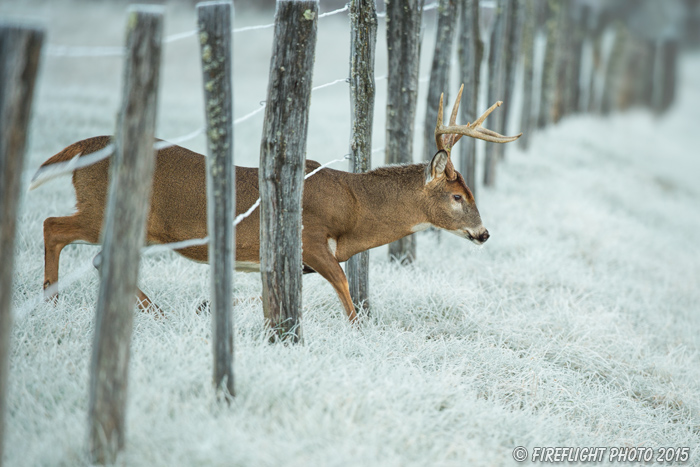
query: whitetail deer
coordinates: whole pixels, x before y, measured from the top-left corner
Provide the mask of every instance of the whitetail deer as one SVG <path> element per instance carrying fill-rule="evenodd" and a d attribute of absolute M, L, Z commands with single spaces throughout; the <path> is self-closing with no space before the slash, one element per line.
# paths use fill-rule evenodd
<path fill-rule="evenodd" d="M 358 174 L 324 168 L 305 182 L 303 196 L 303 262 L 305 272 L 317 272 L 330 282 L 336 291 L 350 320 L 355 321 L 356 315 L 345 275 L 339 263 L 360 252 L 389 243 L 433 225 L 480 245 L 490 237 L 488 231 L 484 228 L 472 194 L 461 175 L 456 171 L 450 158 L 451 148 L 463 135 L 499 143 L 514 141 L 521 135 L 507 137 L 482 127 L 483 120 L 502 102 L 497 102 L 474 123 L 457 126 L 455 122 L 463 87 L 456 99 L 448 126 L 443 125 L 443 104 L 441 96 L 435 135 L 438 151 L 429 163 L 389 166 Z M 160 244 L 207 237 L 206 161 L 204 156 L 181 147 L 172 146 L 157 151 L 150 210 L 147 223 L 147 244 Z M 78 211 L 70 217 L 48 217 L 44 222 L 45 258 L 44 290 L 58 281 L 59 255 L 65 246 L 76 241 L 99 244 L 108 189 L 108 169 L 111 162 L 107 159 L 72 172 Z M 259 271 L 259 209 L 238 225 L 236 235 L 236 270 Z M 254 168 L 236 167 L 236 215 L 245 212 L 258 200 L 258 170 Z M 108 145 L 111 137 L 101 136 L 79 141 L 47 160 L 33 178 L 37 181 L 43 168 L 93 153 Z M 203 245 L 175 250 L 182 255 L 198 262 L 208 262 L 208 247 Z M 138 293 L 142 309 L 152 304 L 139 288 Z M 307 173 L 321 165 L 313 161 L 306 161 Z M 47 291 L 47 299 L 56 299 L 57 291 Z M 30 190 L 41 184 L 35 181 Z"/>

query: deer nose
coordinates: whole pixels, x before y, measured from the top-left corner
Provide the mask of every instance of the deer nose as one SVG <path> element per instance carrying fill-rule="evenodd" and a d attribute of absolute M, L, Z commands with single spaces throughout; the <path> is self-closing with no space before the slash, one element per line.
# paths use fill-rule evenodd
<path fill-rule="evenodd" d="M 488 231 L 489 230 L 484 229 L 483 233 L 480 234 L 478 238 L 479 241 L 483 243 L 484 242 L 485 242 L 489 239 L 490 235 Z"/>

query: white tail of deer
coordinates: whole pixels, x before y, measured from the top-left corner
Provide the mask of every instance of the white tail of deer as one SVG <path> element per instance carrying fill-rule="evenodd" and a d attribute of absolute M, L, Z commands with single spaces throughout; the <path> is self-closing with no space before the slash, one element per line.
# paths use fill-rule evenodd
<path fill-rule="evenodd" d="M 484 120 L 502 102 L 497 102 L 474 123 L 455 125 L 463 85 L 453 107 L 449 125 L 442 125 L 443 109 L 441 97 L 435 135 L 438 151 L 429 163 L 383 167 L 366 173 L 351 173 L 325 168 L 305 181 L 303 196 L 303 260 L 305 272 L 317 272 L 330 282 L 336 291 L 350 320 L 356 320 L 356 313 L 350 295 L 347 280 L 340 264 L 360 252 L 392 242 L 417 231 L 433 226 L 480 244 L 490 237 L 483 225 L 471 191 L 455 168 L 450 157 L 451 148 L 463 135 L 498 143 L 512 142 L 520 136 L 504 136 L 482 127 Z M 150 211 L 147 223 L 147 242 L 152 245 L 207 237 L 206 165 L 204 156 L 178 146 L 171 146 L 157 151 Z M 72 180 L 76 194 L 76 214 L 64 217 L 49 217 L 44 222 L 45 258 L 44 290 L 58 281 L 59 256 L 65 246 L 78 240 L 96 245 L 99 241 L 107 195 L 109 158 L 73 171 Z M 238 224 L 236 236 L 236 270 L 259 271 L 259 209 Z M 254 168 L 236 167 L 236 216 L 247 211 L 258 199 L 258 170 Z M 69 146 L 43 163 L 34 179 L 53 164 L 84 157 L 101 150 L 110 144 L 110 136 L 101 136 L 80 141 Z M 176 249 L 181 255 L 199 262 L 209 262 L 207 245 Z M 139 289 L 140 304 L 145 310 L 152 302 Z M 317 162 L 307 160 L 306 173 L 320 167 Z M 58 294 L 52 287 L 45 298 L 54 300 Z"/>

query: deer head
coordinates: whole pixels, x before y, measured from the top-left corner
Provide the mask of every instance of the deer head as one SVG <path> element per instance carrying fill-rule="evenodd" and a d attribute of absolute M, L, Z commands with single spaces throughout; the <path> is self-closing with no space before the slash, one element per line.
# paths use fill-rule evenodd
<path fill-rule="evenodd" d="M 494 109 L 502 104 L 501 100 L 492 106 L 476 121 L 462 126 L 455 124 L 464 84 L 460 89 L 451 114 L 449 125 L 443 125 L 443 98 L 441 94 L 435 131 L 435 137 L 438 151 L 425 169 L 425 189 L 427 201 L 426 213 L 430 224 L 478 244 L 484 243 L 489 237 L 488 229 L 484 228 L 472 193 L 461 174 L 456 171 L 451 160 L 451 149 L 463 135 L 498 143 L 507 143 L 517 139 L 523 134 L 507 137 L 482 127 L 483 122 Z"/>

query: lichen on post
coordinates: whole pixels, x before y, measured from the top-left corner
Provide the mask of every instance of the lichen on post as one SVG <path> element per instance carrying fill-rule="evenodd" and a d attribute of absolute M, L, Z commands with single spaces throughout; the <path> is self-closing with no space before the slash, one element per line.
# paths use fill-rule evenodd
<path fill-rule="evenodd" d="M 125 442 L 125 416 L 130 348 L 140 255 L 140 250 L 144 243 L 153 172 L 155 165 L 154 136 L 163 27 L 164 7 L 153 5 L 136 5 L 128 8 L 127 43 L 122 104 L 118 119 L 115 141 L 115 151 L 110 164 L 110 180 L 103 232 L 102 263 L 100 269 L 101 281 L 98 299 L 90 381 L 89 422 L 89 437 L 91 458 L 96 463 L 114 463 Z"/>
<path fill-rule="evenodd" d="M 232 297 L 235 243 L 233 220 L 235 209 L 235 180 L 233 156 L 232 27 L 233 3 L 229 0 L 221 0 L 197 4 L 199 38 L 203 72 L 207 141 L 207 214 L 208 218 L 211 301 L 214 367 L 213 377 L 215 387 L 226 391 L 230 395 L 234 395 Z"/>
<path fill-rule="evenodd" d="M 350 149 L 351 154 L 349 171 L 356 173 L 366 172 L 371 169 L 372 141 L 372 131 L 375 95 L 374 71 L 377 28 L 377 18 L 375 0 L 352 0 L 350 4 L 351 38 L 350 63 L 350 95 L 352 118 Z M 351 296 L 357 310 L 369 311 L 369 250 L 353 255 L 346 263 L 346 272 Z"/>
<path fill-rule="evenodd" d="M 274 36 L 260 155 L 259 185 L 261 202 L 260 209 L 260 264 L 263 287 L 263 306 L 265 319 L 273 330 L 273 339 L 280 338 L 298 342 L 302 340 L 301 318 L 302 306 L 302 202 L 305 166 L 306 141 L 316 39 L 317 34 L 318 0 L 278 0 L 275 19 Z"/>
<path fill-rule="evenodd" d="M 386 0 L 386 19 L 388 58 L 386 129 L 386 147 L 385 160 L 387 164 L 406 163 L 413 163 L 413 139 L 419 78 L 420 41 L 421 37 L 420 30 L 424 0 Z M 415 235 L 410 235 L 389 244 L 389 256 L 392 261 L 398 261 L 402 264 L 411 264 L 416 256 Z"/>

